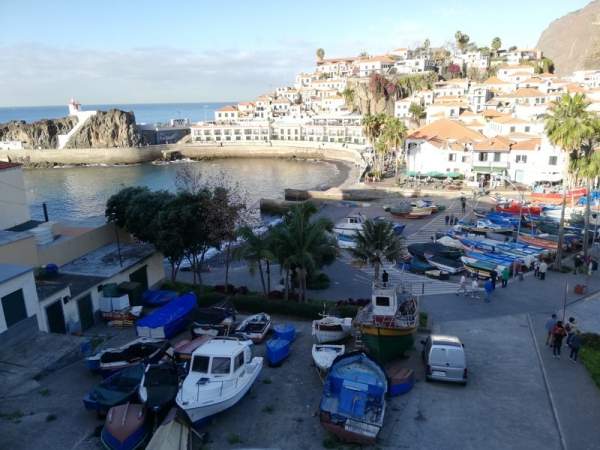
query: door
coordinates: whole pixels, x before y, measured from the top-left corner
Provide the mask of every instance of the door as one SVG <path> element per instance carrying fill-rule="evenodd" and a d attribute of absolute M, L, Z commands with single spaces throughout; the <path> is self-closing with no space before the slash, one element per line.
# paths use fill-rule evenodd
<path fill-rule="evenodd" d="M 7 328 L 27 318 L 27 312 L 22 289 L 20 289 L 2 297 L 1 301 L 6 323 Z"/>
<path fill-rule="evenodd" d="M 147 266 L 145 265 L 143 266 L 137 270 L 131 273 L 129 277 L 130 281 L 135 282 L 137 282 L 141 284 L 144 292 L 148 289 L 148 285 Z"/>
<path fill-rule="evenodd" d="M 66 334 L 66 327 L 64 317 L 63 309 L 61 300 L 60 300 L 46 307 L 46 313 L 48 322 L 48 326 L 49 332 L 54 333 L 59 333 Z"/>
<path fill-rule="evenodd" d="M 94 325 L 94 321 L 93 306 L 91 295 L 89 294 L 78 300 L 78 308 L 79 318 L 81 326 L 82 332 L 90 328 Z"/>

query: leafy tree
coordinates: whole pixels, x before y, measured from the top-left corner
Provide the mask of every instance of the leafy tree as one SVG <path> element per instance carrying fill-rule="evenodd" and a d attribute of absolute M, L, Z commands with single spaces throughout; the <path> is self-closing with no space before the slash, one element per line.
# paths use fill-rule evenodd
<path fill-rule="evenodd" d="M 410 114 L 413 121 L 418 125 L 420 122 L 420 120 L 424 118 L 426 114 L 426 112 L 424 106 L 420 103 L 418 103 L 412 102 L 409 108 L 409 114 Z"/>
<path fill-rule="evenodd" d="M 347 87 L 342 91 L 342 95 L 344 99 L 346 105 L 349 109 L 354 110 L 354 108 L 355 90 L 348 87 Z"/>
<path fill-rule="evenodd" d="M 422 46 L 425 51 L 428 51 L 430 47 L 430 39 L 428 38 L 426 38 L 423 43 L 423 46 Z"/>
<path fill-rule="evenodd" d="M 249 271 L 253 275 L 258 267 L 262 287 L 264 295 L 268 296 L 270 289 L 270 280 L 266 285 L 264 274 L 263 263 L 268 264 L 269 260 L 273 260 L 274 256 L 271 251 L 271 245 L 269 240 L 269 236 L 267 233 L 260 235 L 256 234 L 251 227 L 244 227 L 239 230 L 239 235 L 245 241 L 236 251 L 238 257 L 245 260 L 248 264 Z"/>
<path fill-rule="evenodd" d="M 573 95 L 563 94 L 559 100 L 552 105 L 545 119 L 545 131 L 551 143 L 561 148 L 566 154 L 566 164 L 564 168 L 563 185 L 563 193 L 559 231 L 558 249 L 555 261 L 556 268 L 561 269 L 562 250 L 564 239 L 564 219 L 566 204 L 566 194 L 569 168 L 572 167 L 571 160 L 577 160 L 581 156 L 583 145 L 593 136 L 594 128 L 590 120 L 590 115 L 587 110 L 589 103 L 582 94 Z"/>
<path fill-rule="evenodd" d="M 461 67 L 457 64 L 450 64 L 447 69 L 449 73 L 450 73 L 452 77 L 455 77 L 459 75 L 461 71 Z"/>
<path fill-rule="evenodd" d="M 358 55 L 359 58 L 367 58 L 369 56 L 367 52 L 365 51 L 361 51 Z"/>
<path fill-rule="evenodd" d="M 323 48 L 318 48 L 316 51 L 316 55 L 318 59 L 319 60 L 323 60 L 325 55 L 325 52 Z"/>
<path fill-rule="evenodd" d="M 107 221 L 113 223 L 120 228 L 125 228 L 127 217 L 126 215 L 131 203 L 131 198 L 141 193 L 150 192 L 150 190 L 146 187 L 128 187 L 121 190 L 116 194 L 112 195 L 107 202 L 105 213 L 106 218 L 107 216 Z"/>
<path fill-rule="evenodd" d="M 392 148 L 396 154 L 396 168 L 397 170 L 397 165 L 399 153 L 399 149 L 403 149 L 403 144 L 407 133 L 407 129 L 403 121 L 398 118 L 389 115 L 385 120 L 383 132 L 381 138 L 386 148 L 384 157 L 384 159 Z"/>
<path fill-rule="evenodd" d="M 330 232 L 334 226 L 331 221 L 325 218 L 313 219 L 317 209 L 314 204 L 308 202 L 293 207 L 286 215 L 283 223 L 273 229 L 271 233 L 272 253 L 279 261 L 285 272 L 285 295 L 287 300 L 289 291 L 290 271 L 296 271 L 300 289 L 300 301 L 306 301 L 307 278 L 309 274 L 324 266 L 333 262 L 337 254 L 337 242 Z"/>
<path fill-rule="evenodd" d="M 508 50 L 508 51 L 513 52 L 511 51 L 515 51 L 517 50 L 517 46 L 513 46 L 515 45 L 511 46 L 510 46 Z"/>
<path fill-rule="evenodd" d="M 495 55 L 496 54 L 497 54 L 502 45 L 502 41 L 501 41 L 500 37 L 494 37 L 491 43 L 491 47 L 493 50 Z"/>
<path fill-rule="evenodd" d="M 368 219 L 363 225 L 363 229 L 356 234 L 355 238 L 356 244 L 355 248 L 350 249 L 351 255 L 356 259 L 362 262 L 371 264 L 374 268 L 374 281 L 379 279 L 380 268 L 384 261 L 395 262 L 403 255 L 405 246 L 403 239 L 395 234 L 393 230 L 393 224 L 386 221 L 375 221 Z"/>
<path fill-rule="evenodd" d="M 470 40 L 470 38 L 467 34 L 460 32 L 462 31 L 456 31 L 455 36 L 456 46 L 462 51 L 460 52 L 464 52 L 468 45 Z"/>

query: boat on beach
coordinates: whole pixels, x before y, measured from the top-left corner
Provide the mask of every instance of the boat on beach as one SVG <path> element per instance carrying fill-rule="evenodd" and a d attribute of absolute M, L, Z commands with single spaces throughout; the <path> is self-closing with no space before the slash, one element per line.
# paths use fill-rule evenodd
<path fill-rule="evenodd" d="M 150 411 L 157 413 L 171 407 L 173 404 L 179 388 L 179 372 L 177 366 L 172 363 L 164 363 L 160 364 L 149 364 L 146 368 L 138 390 L 138 394 L 140 399 Z"/>
<path fill-rule="evenodd" d="M 330 368 L 336 358 L 340 355 L 344 354 L 345 350 L 345 345 L 325 344 L 314 344 L 312 347 L 312 357 L 316 367 L 322 373 L 326 373 Z"/>
<path fill-rule="evenodd" d="M 336 357 L 324 382 L 323 392 L 319 409 L 320 422 L 324 428 L 345 442 L 367 445 L 373 445 L 383 425 L 386 407 L 386 393 L 388 389 L 388 384 L 385 372 L 382 367 L 362 352 L 355 352 Z"/>
<path fill-rule="evenodd" d="M 491 277 L 493 272 L 501 273 L 501 268 L 495 263 L 481 260 L 481 259 L 471 257 L 463 256 L 462 260 L 466 270 L 470 273 L 476 276 L 477 278 L 486 279 Z"/>
<path fill-rule="evenodd" d="M 235 329 L 236 333 L 240 333 L 250 339 L 256 344 L 262 342 L 266 336 L 271 326 L 271 317 L 265 313 L 260 313 L 251 316 L 242 321 Z"/>
<path fill-rule="evenodd" d="M 352 318 L 342 318 L 324 315 L 321 319 L 312 321 L 312 335 L 315 341 L 320 344 L 324 343 L 337 342 L 342 340 L 349 336 L 352 330 Z"/>
<path fill-rule="evenodd" d="M 370 304 L 359 310 L 353 322 L 369 355 L 379 362 L 383 363 L 402 356 L 413 347 L 414 339 L 418 324 L 418 302 L 415 297 L 401 292 L 397 286 L 375 282 L 373 288 Z"/>
<path fill-rule="evenodd" d="M 193 338 L 205 335 L 212 336 L 227 336 L 233 328 L 235 321 L 237 312 L 231 303 L 227 301 L 224 301 L 209 307 L 197 308 L 192 317 L 193 322 L 191 330 L 191 334 Z"/>
<path fill-rule="evenodd" d="M 252 341 L 233 338 L 218 337 L 213 339 L 199 348 L 193 353 L 189 371 L 182 384 L 176 398 L 177 405 L 184 410 L 194 425 L 199 425 L 207 418 L 234 406 L 248 391 L 257 379 L 263 367 L 263 357 L 252 357 Z"/>
<path fill-rule="evenodd" d="M 159 339 L 142 337 L 125 344 L 121 347 L 104 349 L 93 356 L 86 358 L 86 365 L 92 372 L 100 372 L 103 376 L 107 376 L 125 368 L 136 365 L 140 363 L 155 363 L 159 361 L 171 347 L 170 343 L 163 339 Z"/>
<path fill-rule="evenodd" d="M 531 200 L 537 202 L 550 204 L 557 205 L 562 203 L 563 193 L 561 192 L 533 192 L 530 196 Z M 576 202 L 587 194 L 587 190 L 585 187 L 568 190 L 566 193 L 566 197 L 567 201 L 572 201 Z"/>
<path fill-rule="evenodd" d="M 112 450 L 133 450 L 142 448 L 149 437 L 151 433 L 147 420 L 146 411 L 143 405 L 132 403 L 112 407 L 107 415 L 104 426 L 101 432 L 101 441 L 105 448 Z"/>
<path fill-rule="evenodd" d="M 362 231 L 363 225 L 366 219 L 361 213 L 356 213 L 345 217 L 345 218 L 335 224 L 333 228 L 333 232 L 339 235 L 349 236 L 351 237 L 355 235 L 358 231 Z"/>
<path fill-rule="evenodd" d="M 496 233 L 504 234 L 505 233 L 511 233 L 514 231 L 514 227 L 510 223 L 502 225 L 503 224 L 498 224 L 486 219 L 479 219 L 472 223 L 459 224 L 462 229 L 468 232 L 477 234 Z"/>
<path fill-rule="evenodd" d="M 139 337 L 148 337 L 166 339 L 171 338 L 187 327 L 192 313 L 196 307 L 197 302 L 195 294 L 189 293 L 178 297 L 156 310 L 149 315 L 137 321 L 136 322 L 136 331 Z"/>
<path fill-rule="evenodd" d="M 98 415 L 102 415 L 108 412 L 109 409 L 115 406 L 120 405 L 135 399 L 137 395 L 138 389 L 144 374 L 144 364 L 138 364 L 115 373 L 104 380 L 85 395 L 83 399 L 84 406 L 88 410 L 96 411 Z"/>
<path fill-rule="evenodd" d="M 180 363 L 184 363 L 190 361 L 193 353 L 199 347 L 212 339 L 213 336 L 203 335 L 195 338 L 191 340 L 185 339 L 179 342 L 174 346 L 173 351 L 173 355 L 175 362 Z"/>

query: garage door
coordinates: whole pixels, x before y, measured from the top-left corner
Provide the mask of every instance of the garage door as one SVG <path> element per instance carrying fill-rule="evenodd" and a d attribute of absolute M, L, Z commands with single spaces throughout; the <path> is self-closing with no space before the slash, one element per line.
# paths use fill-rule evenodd
<path fill-rule="evenodd" d="M 90 328 L 94 325 L 94 321 L 93 306 L 92 299 L 90 294 L 89 294 L 78 300 L 78 310 L 81 327 L 83 332 L 84 331 Z"/>
<path fill-rule="evenodd" d="M 55 333 L 59 333 L 66 334 L 66 328 L 63 311 L 62 304 L 60 300 L 46 307 L 46 316 L 47 314 L 49 332 Z"/>
<path fill-rule="evenodd" d="M 22 289 L 20 289 L 2 297 L 1 301 L 6 323 L 7 327 L 9 327 L 27 318 L 27 312 Z"/>
<path fill-rule="evenodd" d="M 130 281 L 139 283 L 142 285 L 143 291 L 147 291 L 148 287 L 147 266 L 145 265 L 139 269 L 131 273 L 129 277 Z"/>

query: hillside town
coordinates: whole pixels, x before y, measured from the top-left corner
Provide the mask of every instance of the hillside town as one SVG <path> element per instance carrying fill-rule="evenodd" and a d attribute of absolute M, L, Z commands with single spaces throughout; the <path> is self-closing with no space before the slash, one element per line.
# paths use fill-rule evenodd
<path fill-rule="evenodd" d="M 453 52 L 429 47 L 427 42 L 417 49 L 397 48 L 385 54 L 348 57 L 317 58 L 314 72 L 297 74 L 292 86 L 282 86 L 251 101 L 226 106 L 215 112 L 214 121 L 197 123 L 191 126 L 192 143 L 223 144 L 253 141 L 303 141 L 319 143 L 338 143 L 363 147 L 372 145 L 364 131 L 362 109 L 367 109 L 381 98 L 393 109 L 389 113 L 402 120 L 408 129 L 405 144 L 407 172 L 415 174 L 440 173 L 460 174 L 471 181 L 488 180 L 492 174 L 504 175 L 517 182 L 530 185 L 559 182 L 563 178 L 564 154 L 549 142 L 544 132 L 543 118 L 551 104 L 563 94 L 584 94 L 590 103 L 588 111 L 600 111 L 600 70 L 579 70 L 564 78 L 554 74 L 552 62 L 538 49 L 498 48 L 499 38 L 493 49 L 479 49 L 462 46 L 459 39 Z M 358 104 L 357 97 L 360 90 L 368 95 L 367 103 Z M 380 81 L 388 84 L 381 94 L 372 86 Z M 400 89 L 404 80 L 409 80 L 407 89 Z"/>

